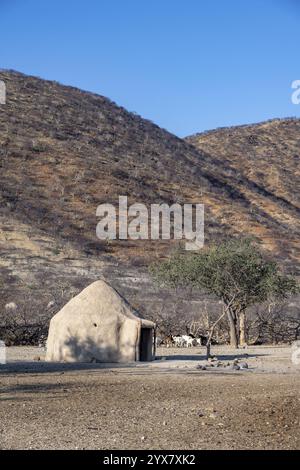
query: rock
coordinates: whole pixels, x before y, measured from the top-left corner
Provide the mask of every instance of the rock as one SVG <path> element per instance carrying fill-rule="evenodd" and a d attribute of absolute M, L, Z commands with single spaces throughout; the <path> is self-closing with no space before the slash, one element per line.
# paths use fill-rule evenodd
<path fill-rule="evenodd" d="M 208 358 L 208 361 L 211 362 L 218 361 L 218 358 L 216 356 L 212 356 Z"/>
<path fill-rule="evenodd" d="M 17 304 L 14 302 L 10 302 L 6 304 L 4 308 L 6 309 L 4 310 L 11 312 L 15 312 L 17 309 Z"/>
<path fill-rule="evenodd" d="M 208 412 L 213 413 L 217 413 L 217 411 L 214 405 L 211 405 L 207 407 L 206 410 Z"/>
<path fill-rule="evenodd" d="M 50 300 L 48 304 L 47 305 L 47 309 L 50 309 L 54 307 L 55 306 L 55 302 L 53 299 L 51 302 Z"/>
<path fill-rule="evenodd" d="M 128 303 L 124 298 L 105 281 L 101 280 L 93 283 L 72 299 L 51 319 L 47 344 L 46 361 L 65 362 L 133 362 L 140 359 L 140 342 L 143 346 L 143 360 L 153 360 L 153 331 L 155 326 L 153 322 L 143 319 Z"/>
<path fill-rule="evenodd" d="M 239 365 L 241 369 L 248 369 L 248 363 L 244 362 L 241 362 Z"/>

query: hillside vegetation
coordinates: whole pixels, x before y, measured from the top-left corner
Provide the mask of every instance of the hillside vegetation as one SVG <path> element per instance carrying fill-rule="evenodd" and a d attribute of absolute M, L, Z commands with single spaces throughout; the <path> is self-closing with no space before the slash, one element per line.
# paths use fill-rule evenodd
<path fill-rule="evenodd" d="M 12 71 L 1 71 L 0 77 L 7 85 L 7 104 L 0 106 L 0 184 L 1 226 L 0 237 L 2 302 L 39 297 L 45 302 L 56 296 L 63 297 L 70 286 L 75 290 L 104 275 L 122 287 L 123 292 L 139 303 L 142 291 L 144 301 L 155 297 L 147 276 L 147 264 L 155 258 L 167 255 L 174 245 L 170 242 L 126 241 L 102 242 L 96 238 L 96 207 L 103 202 L 117 203 L 119 195 L 128 195 L 129 203 L 192 202 L 205 203 L 206 231 L 206 243 L 232 235 L 254 235 L 270 255 L 280 261 L 287 271 L 295 273 L 299 259 L 299 196 L 300 120 L 273 121 L 257 125 L 218 130 L 194 136 L 183 140 L 117 105 L 104 97 Z"/>

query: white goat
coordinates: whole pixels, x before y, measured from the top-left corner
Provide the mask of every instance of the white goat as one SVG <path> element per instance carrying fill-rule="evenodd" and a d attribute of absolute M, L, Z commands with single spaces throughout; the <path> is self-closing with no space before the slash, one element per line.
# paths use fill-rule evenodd
<path fill-rule="evenodd" d="M 188 347 L 192 347 L 193 345 L 193 338 L 191 336 L 187 335 L 182 335 L 181 337 L 183 342 L 183 346 Z"/>
<path fill-rule="evenodd" d="M 191 347 L 195 346 L 195 339 L 191 337 L 188 337 L 187 341 L 186 339 L 186 345 L 187 347 Z"/>
<path fill-rule="evenodd" d="M 173 336 L 174 343 L 176 347 L 184 347 L 185 343 L 185 341 L 182 336 Z"/>

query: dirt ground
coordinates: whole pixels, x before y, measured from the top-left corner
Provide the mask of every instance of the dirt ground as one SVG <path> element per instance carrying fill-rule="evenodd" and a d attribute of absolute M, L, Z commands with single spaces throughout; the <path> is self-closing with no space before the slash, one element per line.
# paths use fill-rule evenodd
<path fill-rule="evenodd" d="M 110 364 L 48 364 L 43 362 L 44 351 L 37 348 L 7 348 L 7 364 L 0 366 L 0 449 L 219 449 L 300 449 L 300 366 L 292 365 L 290 348 L 257 347 L 244 350 L 233 351 L 226 347 L 215 347 L 213 351 L 225 366 L 200 371 L 197 366 L 206 364 L 203 348 L 180 349 L 174 348 L 167 349 L 159 348 L 157 354 L 159 358 L 155 362 L 124 365 Z M 249 369 L 233 370 L 232 364 L 235 357 L 248 364 Z"/>

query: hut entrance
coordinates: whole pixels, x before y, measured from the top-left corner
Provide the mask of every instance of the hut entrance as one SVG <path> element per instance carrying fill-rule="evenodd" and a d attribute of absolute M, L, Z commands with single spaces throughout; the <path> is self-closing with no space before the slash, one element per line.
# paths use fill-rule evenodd
<path fill-rule="evenodd" d="M 140 361 L 152 361 L 153 359 L 153 329 L 151 328 L 141 328 L 140 347 Z"/>

